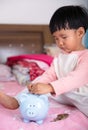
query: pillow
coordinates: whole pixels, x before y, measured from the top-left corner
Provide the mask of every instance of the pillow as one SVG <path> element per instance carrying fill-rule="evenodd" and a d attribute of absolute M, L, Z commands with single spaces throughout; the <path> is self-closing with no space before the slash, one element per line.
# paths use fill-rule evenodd
<path fill-rule="evenodd" d="M 7 60 L 6 64 L 11 66 L 12 65 L 17 61 L 24 59 L 28 59 L 37 60 L 44 62 L 50 66 L 51 63 L 53 59 L 53 57 L 45 54 L 28 54 L 26 55 L 21 55 L 8 57 Z"/>
<path fill-rule="evenodd" d="M 21 66 L 23 67 L 27 67 L 30 71 L 29 70 L 30 79 L 31 81 L 35 79 L 37 77 L 41 75 L 50 65 L 53 59 L 53 57 L 45 54 L 28 54 L 30 55 L 26 54 L 28 55 L 21 55 L 8 57 L 7 60 L 6 64 L 11 67 L 12 67 L 13 70 L 13 66 L 17 67 L 18 64 L 19 66 L 20 70 L 23 70 L 20 68 Z M 18 69 L 16 67 L 16 70 L 14 72 L 17 78 L 18 77 L 18 78 L 21 77 L 20 79 L 21 83 L 24 78 L 25 78 L 24 74 L 21 72 L 21 75 L 23 75 L 23 79 L 22 80 L 22 76 L 21 76 L 17 76 L 20 75 L 20 73 Z"/>
<path fill-rule="evenodd" d="M 38 65 L 41 69 L 45 70 L 49 68 L 49 65 L 48 64 L 44 62 L 39 60 L 36 60 L 32 59 L 34 60 L 30 59 L 22 59 L 25 61 L 29 62 L 33 62 L 37 64 L 38 64 Z"/>
<path fill-rule="evenodd" d="M 52 45 L 50 46 L 46 46 L 45 49 L 46 54 L 53 57 L 57 56 L 60 51 L 60 50 L 56 45 Z"/>
<path fill-rule="evenodd" d="M 11 69 L 9 66 L 2 64 L 0 64 L 0 81 L 6 81 L 15 80 L 15 78 L 12 74 Z"/>

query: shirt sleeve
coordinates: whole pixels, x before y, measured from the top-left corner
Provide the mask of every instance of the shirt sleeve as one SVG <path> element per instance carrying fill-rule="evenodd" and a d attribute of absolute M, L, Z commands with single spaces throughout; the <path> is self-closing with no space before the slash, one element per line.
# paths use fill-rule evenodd
<path fill-rule="evenodd" d="M 67 76 L 60 78 L 57 80 L 50 82 L 50 83 L 53 87 L 56 94 L 57 95 L 67 92 L 68 92 L 81 87 L 87 84 L 88 84 L 88 53 L 84 55 L 80 57 L 79 57 L 77 66 L 76 66 L 75 70 L 72 71 L 67 74 Z"/>

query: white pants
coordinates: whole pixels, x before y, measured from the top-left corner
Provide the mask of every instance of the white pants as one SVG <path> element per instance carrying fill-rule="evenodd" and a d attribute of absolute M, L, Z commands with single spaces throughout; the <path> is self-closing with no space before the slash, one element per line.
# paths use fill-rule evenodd
<path fill-rule="evenodd" d="M 53 98 L 56 100 L 60 103 L 63 104 L 72 105 L 76 107 L 83 113 L 88 117 L 88 96 L 87 95 L 85 96 L 86 95 L 81 95 L 78 93 L 74 91 L 71 92 L 59 95 L 57 98 Z"/>

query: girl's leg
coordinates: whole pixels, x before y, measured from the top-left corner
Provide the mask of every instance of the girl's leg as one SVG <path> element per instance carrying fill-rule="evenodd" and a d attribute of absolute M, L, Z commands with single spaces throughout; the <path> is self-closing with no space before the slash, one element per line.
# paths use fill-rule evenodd
<path fill-rule="evenodd" d="M 4 106 L 5 108 L 12 109 L 17 109 L 19 107 L 19 103 L 18 102 L 15 98 L 5 94 L 4 93 L 0 91 L 0 104 Z"/>
<path fill-rule="evenodd" d="M 73 105 L 64 94 L 59 95 L 58 97 L 54 97 L 50 95 L 50 97 L 61 104 L 65 105 L 69 105 L 73 106 Z"/>
<path fill-rule="evenodd" d="M 88 117 L 88 97 L 85 93 L 85 95 L 81 94 L 78 92 L 72 91 L 74 92 L 70 92 L 66 94 L 65 95 L 65 99 L 66 97 L 69 101 L 70 102 L 76 107 L 83 113 Z"/>

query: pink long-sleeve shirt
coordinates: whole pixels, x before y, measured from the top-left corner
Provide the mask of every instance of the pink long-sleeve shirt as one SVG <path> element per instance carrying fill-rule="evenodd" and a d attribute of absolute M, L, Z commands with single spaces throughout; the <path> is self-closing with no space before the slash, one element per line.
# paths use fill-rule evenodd
<path fill-rule="evenodd" d="M 39 82 L 37 79 L 37 82 L 44 83 L 50 83 L 53 87 L 56 94 L 57 95 L 64 94 L 62 93 L 73 91 L 75 90 L 80 92 L 85 95 L 86 94 L 88 94 L 88 84 L 87 86 L 88 82 L 88 51 L 86 48 L 85 50 L 79 51 L 75 51 L 69 54 L 60 54 L 56 57 L 54 59 L 50 67 L 39 79 Z"/>

